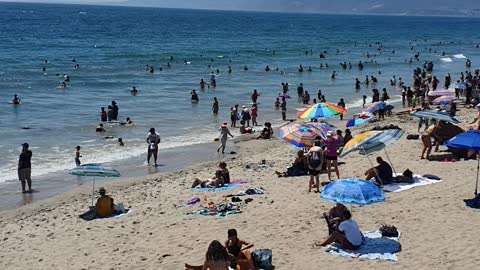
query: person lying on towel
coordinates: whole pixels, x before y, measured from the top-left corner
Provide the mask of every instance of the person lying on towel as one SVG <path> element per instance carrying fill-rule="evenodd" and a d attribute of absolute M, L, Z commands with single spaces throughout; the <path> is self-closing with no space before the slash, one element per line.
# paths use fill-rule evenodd
<path fill-rule="evenodd" d="M 192 185 L 192 188 L 199 186 L 202 188 L 216 188 L 223 187 L 224 185 L 224 180 L 222 176 L 223 175 L 223 171 L 221 170 L 217 170 L 213 179 L 201 180 L 203 179 L 197 178 L 195 179 Z"/>
<path fill-rule="evenodd" d="M 380 185 L 392 183 L 393 181 L 393 171 L 391 166 L 385 161 L 380 157 L 377 157 L 376 160 L 379 165 L 370 169 L 365 172 L 366 178 L 364 179 L 369 180 L 375 177 L 375 182 Z"/>
<path fill-rule="evenodd" d="M 351 250 L 355 250 L 359 248 L 362 244 L 364 240 L 363 235 L 360 230 L 357 223 L 351 219 L 351 214 L 349 210 L 346 210 L 343 215 L 340 223 L 337 228 L 324 242 L 319 245 L 322 246 L 326 246 L 334 242 L 338 242 L 345 248 Z"/>

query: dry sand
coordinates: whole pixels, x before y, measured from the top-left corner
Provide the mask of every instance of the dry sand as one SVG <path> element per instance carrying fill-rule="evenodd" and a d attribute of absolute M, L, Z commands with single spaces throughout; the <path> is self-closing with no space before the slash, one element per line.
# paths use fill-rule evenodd
<path fill-rule="evenodd" d="M 0 269 L 182 269 L 185 262 L 201 264 L 209 242 L 214 239 L 225 241 L 228 228 L 236 228 L 241 238 L 254 243 L 256 248 L 271 248 L 276 269 L 477 269 L 480 252 L 477 247 L 480 230 L 480 212 L 466 207 L 462 199 L 472 197 L 476 172 L 476 161 L 461 161 L 454 163 L 420 160 L 421 141 L 408 141 L 405 137 L 389 146 L 388 150 L 397 171 L 403 171 L 408 168 L 417 174 L 435 174 L 443 178 L 443 182 L 395 193 L 386 193 L 386 202 L 370 206 L 354 208 L 353 219 L 357 221 L 363 231 L 376 230 L 383 224 L 394 224 L 402 233 L 401 243 L 403 249 L 398 255 L 398 262 L 362 260 L 331 256 L 313 242 L 327 238 L 327 228 L 321 216 L 332 204 L 319 199 L 319 194 L 307 192 L 308 177 L 277 178 L 274 170 L 284 170 L 293 160 L 297 150 L 278 140 L 242 142 L 240 155 L 225 157 L 232 179 L 249 179 L 251 184 L 229 191 L 213 193 L 193 193 L 189 187 L 195 177 L 210 177 L 214 172 L 217 164 L 203 164 L 173 173 L 106 184 L 107 191 L 118 202 L 122 202 L 133 211 L 126 216 L 86 222 L 77 218 L 90 204 L 89 185 L 45 201 L 0 214 Z M 253 197 L 253 201 L 246 206 L 241 214 L 222 218 L 184 215 L 189 210 L 198 208 L 178 210 L 174 205 L 181 205 L 196 196 L 217 202 L 224 201 L 222 196 L 254 186 L 266 188 L 267 194 Z M 362 177 L 369 164 L 365 158 L 354 152 L 340 160 L 346 163 L 340 166 L 341 177 Z M 407 134 L 416 134 L 416 122 L 406 115 L 388 118 L 381 125 L 393 123 L 407 130 Z M 476 112 L 464 111 L 461 118 L 470 120 Z M 353 131 L 354 135 L 373 126 L 369 124 Z M 263 158 L 270 168 L 262 169 L 257 166 Z M 245 171 L 246 164 L 252 166 L 252 170 Z M 446 154 L 431 152 L 435 156 Z M 327 175 L 322 175 L 320 180 L 325 180 Z"/>

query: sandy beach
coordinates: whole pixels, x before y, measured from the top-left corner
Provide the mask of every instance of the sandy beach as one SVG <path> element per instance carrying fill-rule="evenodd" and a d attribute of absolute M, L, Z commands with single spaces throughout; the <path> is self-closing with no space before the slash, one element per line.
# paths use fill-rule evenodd
<path fill-rule="evenodd" d="M 380 125 L 395 124 L 406 130 L 405 136 L 387 148 L 396 170 L 402 172 L 408 168 L 416 174 L 434 174 L 442 178 L 442 182 L 395 193 L 386 193 L 386 202 L 370 206 L 353 208 L 353 219 L 357 221 L 362 231 L 375 231 L 383 224 L 395 225 L 402 234 L 400 241 L 403 250 L 398 253 L 398 262 L 363 260 L 333 256 L 313 243 L 327 238 L 328 231 L 321 214 L 333 205 L 320 199 L 318 193 L 307 193 L 308 176 L 280 178 L 273 171 L 284 170 L 292 162 L 297 150 L 277 138 L 269 140 L 255 140 L 238 143 L 240 154 L 225 156 L 232 180 L 247 179 L 250 184 L 222 192 L 191 192 L 190 185 L 195 177 L 206 178 L 214 173 L 217 163 L 202 164 L 172 173 L 154 175 L 106 184 L 107 193 L 132 210 L 126 216 L 85 222 L 77 216 L 86 210 L 90 201 L 90 186 L 76 189 L 56 197 L 0 214 L 1 242 L 0 269 L 184 269 L 184 263 L 201 264 L 208 245 L 213 240 L 225 241 L 227 229 L 236 228 L 240 238 L 254 243 L 256 248 L 273 249 L 273 263 L 280 269 L 475 269 L 480 252 L 475 247 L 480 229 L 474 225 L 480 223 L 478 211 L 465 206 L 463 199 L 472 197 L 475 182 L 476 160 L 452 162 L 420 160 L 421 140 L 406 140 L 406 134 L 417 134 L 416 120 L 408 115 L 397 115 L 384 120 Z M 263 187 L 267 194 L 250 196 L 254 200 L 244 207 L 241 214 L 224 217 L 210 217 L 185 214 L 199 206 L 183 209 L 177 207 L 196 197 L 219 203 L 225 200 L 225 196 L 250 187 Z M 341 159 L 345 164 L 340 166 L 341 177 L 362 177 L 369 164 L 365 157 L 354 152 Z M 464 123 L 470 122 L 476 114 L 473 110 L 463 110 L 459 114 Z M 374 123 L 353 130 L 353 135 L 372 128 Z M 434 158 L 448 153 L 431 152 Z M 268 167 L 258 166 L 264 158 Z M 326 180 L 326 174 L 321 174 L 321 180 Z M 385 156 L 382 150 L 378 155 Z"/>

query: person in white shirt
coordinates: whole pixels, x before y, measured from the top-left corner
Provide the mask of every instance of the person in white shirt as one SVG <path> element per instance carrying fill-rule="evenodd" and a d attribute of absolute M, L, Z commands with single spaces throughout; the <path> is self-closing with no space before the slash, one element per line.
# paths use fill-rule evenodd
<path fill-rule="evenodd" d="M 337 229 L 337 230 L 332 233 L 327 240 L 320 244 L 320 246 L 326 246 L 334 242 L 338 242 L 345 248 L 351 250 L 356 250 L 362 245 L 364 238 L 359 228 L 357 223 L 351 219 L 351 215 L 350 211 L 346 210 L 343 215 L 341 220 L 342 220 Z"/>
<path fill-rule="evenodd" d="M 150 164 L 150 159 L 152 155 L 153 154 L 155 166 L 157 166 L 157 162 L 158 146 L 161 140 L 159 135 L 156 133 L 154 128 L 152 128 L 151 127 L 150 132 L 147 136 L 147 137 L 146 141 L 149 146 L 148 148 L 148 152 L 147 163 Z"/>

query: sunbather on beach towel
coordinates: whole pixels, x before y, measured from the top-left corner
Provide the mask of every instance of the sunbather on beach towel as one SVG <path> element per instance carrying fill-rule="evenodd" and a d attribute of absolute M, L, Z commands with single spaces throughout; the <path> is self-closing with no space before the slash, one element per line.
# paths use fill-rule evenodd
<path fill-rule="evenodd" d="M 287 168 L 287 172 L 283 172 L 275 171 L 278 176 L 278 177 L 299 176 L 306 175 L 308 171 L 308 166 L 307 159 L 302 150 L 297 151 L 297 157 L 294 162 L 293 162 L 291 167 Z"/>
<path fill-rule="evenodd" d="M 388 184 L 392 182 L 393 182 L 393 171 L 391 166 L 385 161 L 380 157 L 377 157 L 376 160 L 379 165 L 370 169 L 365 172 L 366 178 L 364 179 L 369 180 L 375 178 L 376 182 L 379 184 Z"/>
<path fill-rule="evenodd" d="M 335 231 L 338 226 L 338 225 L 342 220 L 342 218 L 346 210 L 347 211 L 348 210 L 346 206 L 340 203 L 337 203 L 336 205 L 331 208 L 328 212 L 323 214 L 323 215 L 326 220 L 329 232 L 329 236 L 330 235 Z"/>
<path fill-rule="evenodd" d="M 102 186 L 99 190 L 100 195 L 101 195 L 97 200 L 95 207 L 90 207 L 89 211 L 85 213 L 80 215 L 79 217 L 86 220 L 92 220 L 96 218 L 107 218 L 113 216 L 111 215 L 122 213 L 124 209 L 121 211 L 117 211 L 116 213 L 115 209 L 116 205 L 114 204 L 114 200 L 110 196 L 106 195 L 106 191 Z M 119 208 L 123 208 L 123 205 L 122 207 Z"/>
<path fill-rule="evenodd" d="M 364 238 L 359 228 L 357 223 L 351 219 L 351 215 L 350 211 L 346 210 L 343 215 L 341 219 L 342 220 L 335 231 L 331 234 L 327 240 L 320 244 L 320 246 L 326 246 L 334 242 L 340 243 L 343 247 L 347 249 L 354 250 L 358 249 L 362 245 Z"/>
<path fill-rule="evenodd" d="M 196 178 L 193 183 L 192 186 L 192 188 L 199 186 L 202 188 L 218 188 L 224 186 L 224 180 L 222 176 L 223 173 L 222 170 L 217 170 L 213 179 L 203 180 L 199 178 Z"/>

